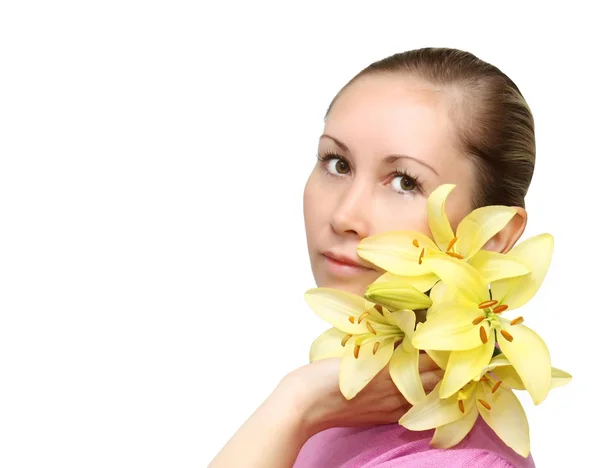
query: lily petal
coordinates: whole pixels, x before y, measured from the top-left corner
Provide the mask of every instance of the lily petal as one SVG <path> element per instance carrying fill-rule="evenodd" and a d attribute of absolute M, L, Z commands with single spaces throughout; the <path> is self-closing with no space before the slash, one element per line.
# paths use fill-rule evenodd
<path fill-rule="evenodd" d="M 562 370 L 552 367 L 552 377 L 551 388 L 559 387 L 567 384 L 572 380 L 572 376 L 568 373 Z"/>
<path fill-rule="evenodd" d="M 432 301 L 428 296 L 411 285 L 401 280 L 395 280 L 393 281 L 376 283 L 369 285 L 365 293 L 365 298 L 369 300 L 380 304 L 388 308 L 393 311 L 396 310 L 409 309 L 413 310 L 430 308 Z"/>
<path fill-rule="evenodd" d="M 515 278 L 496 281 L 491 284 L 492 295 L 494 299 L 498 300 L 502 303 L 508 305 L 510 310 L 516 309 L 527 303 L 536 293 L 541 285 L 546 275 L 552 256 L 554 240 L 551 234 L 541 234 L 528 239 L 522 242 L 515 247 L 506 255 L 514 258 L 528 267 L 530 273 L 526 275 Z"/>
<path fill-rule="evenodd" d="M 341 357 L 344 352 L 344 348 L 341 343 L 346 333 L 343 332 L 335 328 L 330 328 L 315 339 L 311 346 L 309 354 L 309 362 L 335 357 Z"/>
<path fill-rule="evenodd" d="M 429 222 L 429 226 L 435 241 L 441 250 L 445 251 L 454 237 L 454 232 L 448 219 L 445 209 L 445 203 L 447 198 L 451 191 L 455 188 L 455 184 L 443 184 L 435 189 L 430 195 L 427 200 L 427 214 Z"/>
<path fill-rule="evenodd" d="M 452 352 L 450 351 L 428 350 L 426 350 L 427 355 L 442 369 L 445 370 L 449 361 L 449 357 Z"/>
<path fill-rule="evenodd" d="M 465 415 L 456 421 L 436 428 L 432 439 L 430 443 L 433 447 L 440 448 L 450 448 L 461 442 L 464 438 L 472 429 L 479 415 L 477 408 L 474 405 Z"/>
<path fill-rule="evenodd" d="M 346 346 L 342 357 L 339 378 L 340 390 L 344 397 L 349 400 L 353 398 L 389 363 L 393 353 L 393 341 L 389 340 L 381 344 L 375 354 L 373 354 L 373 348 L 377 340 L 372 338 L 363 342 L 358 353 L 358 358 L 354 356 L 355 351 L 353 346 Z"/>
<path fill-rule="evenodd" d="M 368 333 L 365 322 L 359 323 L 350 323 L 349 318 L 358 316 L 364 312 L 364 298 L 356 295 L 332 288 L 314 288 L 307 291 L 304 296 L 305 300 L 315 313 L 328 322 L 333 326 L 346 333 L 353 334 L 357 334 Z"/>
<path fill-rule="evenodd" d="M 512 366 L 497 367 L 493 372 L 494 375 L 510 388 L 517 390 L 525 390 L 525 387 L 520 377 Z M 566 372 L 556 368 L 552 367 L 551 372 L 551 383 L 550 388 L 553 389 L 567 384 L 572 380 L 572 376 Z"/>
<path fill-rule="evenodd" d="M 377 325 L 376 329 L 384 332 L 391 333 L 397 331 L 397 327 L 395 323 L 391 317 L 391 313 L 386 307 L 382 307 L 380 312 L 373 306 L 364 311 L 361 315 L 365 314 L 364 315 L 364 321 L 361 321 L 365 326 L 367 321 L 371 322 L 372 326 L 374 322 Z M 369 301 L 365 301 L 366 304 Z"/>
<path fill-rule="evenodd" d="M 440 399 L 439 395 L 440 381 L 433 390 L 417 403 L 406 413 L 399 419 L 399 424 L 410 430 L 417 431 L 432 429 L 455 421 L 461 418 L 463 415 L 458 406 L 456 398 Z"/>
<path fill-rule="evenodd" d="M 473 320 L 480 315 L 480 310 L 471 303 L 463 301 L 457 301 L 452 303 L 446 303 L 432 316 L 418 326 L 412 339 L 412 343 L 416 348 L 426 350 L 444 350 L 448 351 L 472 349 L 482 344 L 479 327 L 472 324 Z"/>
<path fill-rule="evenodd" d="M 455 292 L 447 287 L 447 285 L 440 281 L 434 285 L 431 290 L 429 296 L 431 300 L 435 303 L 436 302 L 440 303 L 442 302 L 446 302 L 452 299 L 456 296 Z"/>
<path fill-rule="evenodd" d="M 510 207 L 498 205 L 499 206 L 487 206 L 476 209 L 466 216 L 458 225 L 456 234 L 457 240 L 455 246 L 455 250 L 466 259 L 470 258 L 476 253 L 485 245 L 487 241 L 504 228 L 516 213 L 516 209 Z"/>
<path fill-rule="evenodd" d="M 478 404 L 479 412 L 484 420 L 504 442 L 507 446 L 511 447 L 514 451 L 523 457 L 528 457 L 530 450 L 529 427 L 525 412 L 519 400 L 512 391 L 500 385 L 496 392 L 491 394 L 490 385 L 484 382 L 478 385 L 477 392 L 478 399 L 482 399 L 490 405 L 492 409 L 488 410 L 480 404 Z"/>
<path fill-rule="evenodd" d="M 534 331 L 522 324 L 507 326 L 508 321 L 504 318 L 501 322 L 512 337 L 513 341 L 509 341 L 500 333 L 496 334 L 501 351 L 511 363 L 523 382 L 535 405 L 539 404 L 546 398 L 551 386 L 551 363 L 549 351 L 544 341 Z"/>
<path fill-rule="evenodd" d="M 489 336 L 489 324 L 486 321 L 487 327 L 486 333 L 488 338 L 486 343 L 470 350 L 460 351 L 453 351 L 450 355 L 446 371 L 442 380 L 442 384 L 440 390 L 440 398 L 447 398 L 460 390 L 465 385 L 472 380 L 480 376 L 482 369 L 489 364 L 492 357 L 495 345 L 495 340 L 493 336 Z"/>
<path fill-rule="evenodd" d="M 390 315 L 391 319 L 404 333 L 407 337 L 411 338 L 414 333 L 416 318 L 415 313 L 411 310 L 403 310 L 394 312 Z"/>
<path fill-rule="evenodd" d="M 429 291 L 435 284 L 439 282 L 439 278 L 435 274 L 431 273 L 417 276 L 407 276 L 395 275 L 392 273 L 386 272 L 371 284 L 391 282 L 392 281 L 401 281 L 409 284 L 419 291 L 424 292 Z"/>
<path fill-rule="evenodd" d="M 502 366 L 512 366 L 512 365 L 509 360 L 508 360 L 504 354 L 500 353 L 492 358 L 489 365 L 487 366 L 487 370 L 491 370 L 497 367 Z"/>
<path fill-rule="evenodd" d="M 459 293 L 455 289 L 451 289 L 445 284 L 441 281 L 438 281 L 433 287 L 430 292 L 429 296 L 432 301 L 432 304 L 427 311 L 427 318 L 431 315 L 436 313 L 441 306 L 442 308 L 444 304 L 448 302 L 455 302 Z"/>
<path fill-rule="evenodd" d="M 389 368 L 390 375 L 395 385 L 409 403 L 413 405 L 425 397 L 425 393 L 419 372 L 419 353 L 416 349 L 412 352 L 406 351 L 403 346 L 398 346 L 394 352 L 390 361 Z"/>
<path fill-rule="evenodd" d="M 438 250 L 436 244 L 429 238 L 422 233 L 409 231 L 391 231 L 364 238 L 357 247 L 357 252 L 360 257 L 381 268 L 396 275 L 417 276 L 431 273 L 419 263 L 419 259 L 422 249 L 431 249 Z M 417 247 L 412 243 L 415 239 L 420 247 Z"/>
<path fill-rule="evenodd" d="M 478 304 L 489 299 L 489 292 L 487 284 L 481 274 L 473 267 L 466 262 L 457 259 L 447 255 L 428 255 L 423 258 L 422 263 L 442 280 L 446 285 L 452 289 L 458 290 L 462 295 L 473 303 Z"/>
<path fill-rule="evenodd" d="M 525 390 L 525 387 L 520 377 L 512 365 L 503 366 L 497 367 L 492 372 L 495 377 L 503 382 L 507 386 L 515 390 Z"/>
<path fill-rule="evenodd" d="M 481 250 L 468 260 L 469 264 L 479 271 L 486 283 L 488 283 L 502 279 L 516 277 L 524 275 L 530 272 L 529 268 L 515 258 L 508 255 L 490 251 Z"/>

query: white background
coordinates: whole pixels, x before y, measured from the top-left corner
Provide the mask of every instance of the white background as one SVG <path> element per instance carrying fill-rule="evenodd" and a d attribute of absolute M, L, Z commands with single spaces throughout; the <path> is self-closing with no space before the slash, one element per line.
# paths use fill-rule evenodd
<path fill-rule="evenodd" d="M 555 365 L 574 374 L 570 385 L 556 390 L 537 408 L 523 398 L 530 421 L 532 450 L 539 467 L 589 466 L 596 449 L 597 389 L 598 303 L 595 267 L 599 264 L 597 222 L 599 109 L 596 24 L 588 3 L 571 1 L 560 7 L 519 3 L 452 2 L 452 6 L 414 6 L 412 2 L 339 2 L 289 3 L 145 1 L 1 2 L 0 24 L 0 467 L 204 467 L 286 373 L 307 362 L 309 343 L 327 326 L 303 302 L 303 291 L 314 286 L 306 251 L 302 212 L 302 189 L 312 168 L 325 109 L 338 89 L 364 66 L 395 52 L 429 46 L 462 48 L 499 67 L 517 83 L 532 108 L 536 121 L 538 160 L 527 204 L 530 216 L 526 237 L 548 231 L 556 237 L 555 258 L 543 287 L 524 312 L 527 321 L 549 344 Z"/>

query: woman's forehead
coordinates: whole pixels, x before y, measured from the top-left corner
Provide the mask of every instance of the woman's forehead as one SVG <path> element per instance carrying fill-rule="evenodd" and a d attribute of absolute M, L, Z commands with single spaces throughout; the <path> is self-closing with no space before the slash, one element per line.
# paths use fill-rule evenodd
<path fill-rule="evenodd" d="M 362 78 L 353 83 L 341 93 L 331 109 L 326 121 L 324 132 L 344 142 L 350 150 L 362 153 L 401 153 L 425 159 L 434 158 L 441 153 L 447 154 L 453 145 L 447 96 L 419 81 L 402 79 L 395 76 L 375 75 Z"/>

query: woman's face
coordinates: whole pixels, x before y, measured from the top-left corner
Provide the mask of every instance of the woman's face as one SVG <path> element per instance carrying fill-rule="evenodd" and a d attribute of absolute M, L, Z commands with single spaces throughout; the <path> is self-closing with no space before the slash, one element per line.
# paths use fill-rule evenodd
<path fill-rule="evenodd" d="M 452 136 L 451 116 L 448 111 L 449 96 L 413 78 L 381 74 L 362 77 L 343 91 L 329 113 L 318 147 L 318 160 L 305 186 L 304 199 L 304 214 L 311 268 L 318 287 L 331 287 L 360 295 L 384 272 L 356 255 L 356 246 L 365 237 L 391 230 L 414 230 L 430 235 L 426 214 L 426 201 L 429 194 L 442 183 L 453 183 L 457 185 L 448 198 L 446 209 L 453 227 L 471 210 L 471 195 L 475 185 L 471 165 L 465 156 L 459 153 Z M 332 257 L 355 263 L 361 266 L 349 266 L 335 261 Z"/>

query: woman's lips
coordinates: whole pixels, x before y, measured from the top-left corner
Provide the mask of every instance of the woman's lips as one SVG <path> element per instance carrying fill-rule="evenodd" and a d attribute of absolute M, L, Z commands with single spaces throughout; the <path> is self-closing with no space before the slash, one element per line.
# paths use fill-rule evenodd
<path fill-rule="evenodd" d="M 328 271 L 334 274 L 345 276 L 350 276 L 359 274 L 363 274 L 366 272 L 375 271 L 370 268 L 363 267 L 361 266 L 348 264 L 323 254 Z"/>

